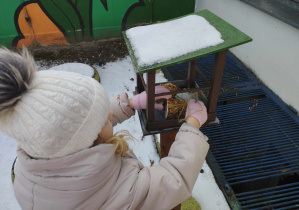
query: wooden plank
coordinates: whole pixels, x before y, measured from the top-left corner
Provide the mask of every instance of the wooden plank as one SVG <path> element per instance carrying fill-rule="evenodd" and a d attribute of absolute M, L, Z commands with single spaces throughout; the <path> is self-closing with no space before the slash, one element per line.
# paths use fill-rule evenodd
<path fill-rule="evenodd" d="M 213 68 L 213 72 L 212 81 L 211 80 L 212 87 L 210 91 L 209 92 L 207 108 L 208 116 L 208 122 L 213 121 L 216 119 L 216 112 L 217 104 L 220 88 L 222 77 L 223 71 L 224 69 L 227 52 L 227 50 L 222 52 L 216 54 L 216 55 Z"/>

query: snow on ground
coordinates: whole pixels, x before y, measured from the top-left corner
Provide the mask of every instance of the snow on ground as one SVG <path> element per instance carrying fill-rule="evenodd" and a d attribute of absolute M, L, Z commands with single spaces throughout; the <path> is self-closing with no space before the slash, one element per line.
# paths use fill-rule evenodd
<path fill-rule="evenodd" d="M 192 195 L 195 199 L 200 205 L 202 210 L 228 210 L 230 209 L 226 201 L 222 192 L 219 188 L 215 180 L 212 172 L 210 168 L 206 162 L 204 162 L 204 164 L 202 168 L 204 171 L 204 173 L 200 173 L 193 189 Z"/>
<path fill-rule="evenodd" d="M 129 97 L 133 96 L 133 91 L 136 85 L 136 77 L 130 57 L 125 58 L 116 62 L 108 63 L 104 66 L 96 66 L 101 78 L 101 82 L 110 98 L 124 91 L 128 93 Z M 0 194 L 0 210 L 18 210 L 20 208 L 14 196 L 10 173 L 11 173 L 11 167 L 16 156 L 16 151 L 17 143 L 12 139 L 0 132 Z M 115 132 L 121 130 L 127 130 L 136 138 L 136 142 L 130 141 L 129 143 L 130 147 L 136 155 L 139 160 L 146 166 L 150 166 L 153 160 L 155 164 L 159 164 L 160 159 L 155 146 L 153 136 L 143 137 L 138 116 L 137 114 L 121 124 L 114 127 Z M 215 210 L 219 209 L 224 210 L 229 209 L 225 199 L 222 193 L 219 189 L 215 181 L 212 173 L 207 164 L 203 165 L 204 173 L 199 174 L 199 176 L 193 191 L 193 196 L 200 204 L 203 210 Z M 157 74 L 157 82 L 162 82 L 166 81 L 162 72 Z M 43 70 L 51 68 L 53 66 L 40 66 L 39 69 Z"/>
<path fill-rule="evenodd" d="M 108 63 L 104 66 L 100 67 L 96 67 L 100 75 L 101 83 L 105 89 L 107 93 L 110 98 L 119 94 L 122 92 L 127 92 L 129 98 L 133 96 L 133 91 L 135 90 L 136 82 L 136 75 L 133 66 L 129 57 L 121 61 L 112 63 Z M 136 156 L 144 165 L 149 166 L 153 160 L 155 164 L 159 164 L 159 157 L 153 140 L 153 136 L 145 136 L 143 139 L 143 134 L 141 128 L 139 118 L 137 113 L 132 117 L 126 121 L 114 127 L 114 132 L 121 130 L 128 130 L 131 135 L 135 137 L 137 141 L 130 141 L 129 144 Z"/>
<path fill-rule="evenodd" d="M 174 20 L 150 25 L 132 28 L 126 31 L 126 34 L 130 41 L 139 66 L 148 66 L 187 54 L 210 46 L 214 46 L 222 43 L 221 34 L 203 17 L 196 15 L 188 15 L 188 16 Z"/>
<path fill-rule="evenodd" d="M 13 188 L 11 180 L 11 168 L 14 161 L 16 157 L 16 151 L 17 145 L 16 141 L 11 138 L 0 132 L 0 184 L 0 209 L 3 210 L 16 210 L 20 209 L 19 205 L 16 200 L 14 195 Z"/>

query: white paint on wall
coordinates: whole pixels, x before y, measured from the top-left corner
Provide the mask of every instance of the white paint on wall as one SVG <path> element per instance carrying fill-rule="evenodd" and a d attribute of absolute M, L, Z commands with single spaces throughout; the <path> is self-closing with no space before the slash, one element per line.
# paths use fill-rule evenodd
<path fill-rule="evenodd" d="M 196 11 L 207 9 L 214 13 L 248 35 L 253 38 L 252 42 L 230 49 L 230 51 L 234 54 L 249 68 L 258 76 L 260 80 L 276 94 L 286 103 L 292 106 L 299 111 L 299 96 L 298 92 L 299 88 L 299 30 L 277 19 L 238 0 L 197 0 L 196 5 Z"/>

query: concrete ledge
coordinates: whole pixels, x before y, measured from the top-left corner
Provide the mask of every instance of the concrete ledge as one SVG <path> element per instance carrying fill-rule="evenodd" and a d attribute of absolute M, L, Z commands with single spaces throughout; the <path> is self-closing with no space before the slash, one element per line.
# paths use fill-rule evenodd
<path fill-rule="evenodd" d="M 296 28 L 299 29 L 299 1 L 287 0 L 239 0 L 254 7 L 290 25 L 291 25 Z"/>

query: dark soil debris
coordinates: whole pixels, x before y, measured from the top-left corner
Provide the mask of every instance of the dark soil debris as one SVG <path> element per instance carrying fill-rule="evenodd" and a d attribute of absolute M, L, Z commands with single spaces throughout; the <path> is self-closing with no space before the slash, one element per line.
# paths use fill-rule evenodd
<path fill-rule="evenodd" d="M 123 58 L 128 55 L 128 51 L 124 39 L 112 39 L 110 40 L 101 40 L 86 42 L 82 42 L 74 44 L 61 45 L 43 46 L 34 46 L 28 49 L 33 53 L 35 60 L 41 62 L 52 62 L 56 64 L 60 64 L 70 62 L 78 62 L 87 64 L 92 65 L 104 65 L 108 62 L 113 62 L 120 58 Z"/>

